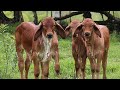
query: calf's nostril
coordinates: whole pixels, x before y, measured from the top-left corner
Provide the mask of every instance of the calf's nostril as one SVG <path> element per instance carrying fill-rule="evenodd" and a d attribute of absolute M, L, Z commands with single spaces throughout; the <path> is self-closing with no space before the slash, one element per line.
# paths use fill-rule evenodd
<path fill-rule="evenodd" d="M 85 35 L 86 36 L 90 36 L 90 33 L 86 32 Z"/>
<path fill-rule="evenodd" d="M 47 38 L 51 39 L 53 36 L 52 34 L 49 34 L 48 33 Z"/>

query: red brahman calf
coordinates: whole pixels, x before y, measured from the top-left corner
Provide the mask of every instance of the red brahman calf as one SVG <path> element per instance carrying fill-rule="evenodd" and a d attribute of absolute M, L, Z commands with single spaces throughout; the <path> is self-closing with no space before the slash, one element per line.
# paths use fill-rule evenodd
<path fill-rule="evenodd" d="M 42 73 L 42 78 L 48 78 L 49 70 L 49 62 L 51 58 L 52 57 L 55 61 L 55 70 L 58 75 L 60 72 L 59 56 L 58 45 L 58 40 L 56 32 L 63 38 L 67 37 L 66 36 L 63 28 L 57 22 L 56 23 L 52 17 L 47 17 L 38 25 L 36 25 L 30 22 L 24 22 L 19 25 L 16 29 L 15 35 L 16 41 L 16 49 L 18 57 L 18 64 L 21 75 L 21 78 L 24 78 L 23 72 L 24 68 L 24 62 L 22 54 L 23 50 L 25 49 L 27 57 L 25 63 L 25 78 L 28 78 L 28 73 L 30 65 L 30 60 L 33 60 L 34 64 L 34 75 L 37 80 L 38 77 L 40 72 L 39 67 L 39 63 L 41 63 Z"/>
<path fill-rule="evenodd" d="M 87 55 L 86 50 L 85 43 L 83 38 L 82 35 L 79 34 L 79 30 L 77 35 L 73 35 L 76 30 L 77 26 L 82 23 L 79 22 L 81 21 L 75 20 L 73 20 L 66 28 L 65 30 L 66 34 L 67 37 L 72 31 L 72 54 L 74 58 L 75 62 L 76 76 L 78 78 L 80 78 L 81 75 L 84 80 L 85 78 L 85 68 Z M 81 73 L 82 70 L 82 75 Z"/>
<path fill-rule="evenodd" d="M 93 19 L 88 18 L 84 19 L 82 23 L 77 26 L 77 30 L 74 33 L 74 35 L 78 34 L 78 30 L 82 36 L 83 34 L 86 43 L 87 51 L 87 55 L 90 61 L 91 68 L 92 74 L 92 78 L 95 79 L 95 78 L 99 79 L 100 68 L 101 60 L 102 62 L 103 72 L 103 76 L 104 80 L 106 77 L 106 73 L 107 59 L 108 52 L 109 46 L 109 30 L 106 26 L 102 25 L 98 25 L 92 20 Z"/>

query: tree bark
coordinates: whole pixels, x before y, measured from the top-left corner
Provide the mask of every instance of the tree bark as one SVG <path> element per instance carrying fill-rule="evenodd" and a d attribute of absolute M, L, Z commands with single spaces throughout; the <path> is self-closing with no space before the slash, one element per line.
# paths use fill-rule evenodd
<path fill-rule="evenodd" d="M 14 15 L 13 22 L 23 22 L 24 20 L 23 19 L 22 12 L 20 11 L 14 11 Z"/>
<path fill-rule="evenodd" d="M 104 22 L 104 18 L 102 13 L 101 16 Z"/>
<path fill-rule="evenodd" d="M 52 14 L 52 10 L 51 13 L 51 18 L 53 15 Z"/>
<path fill-rule="evenodd" d="M 83 17 L 86 18 L 92 18 L 90 11 L 86 11 L 83 13 Z"/>
<path fill-rule="evenodd" d="M 71 12 L 72 11 L 69 11 L 69 15 Z M 70 23 L 71 21 L 71 16 L 70 18 Z"/>
<path fill-rule="evenodd" d="M 38 19 L 37 12 L 36 11 L 32 11 L 34 15 L 33 18 L 34 16 L 34 23 L 37 24 L 38 24 Z"/>

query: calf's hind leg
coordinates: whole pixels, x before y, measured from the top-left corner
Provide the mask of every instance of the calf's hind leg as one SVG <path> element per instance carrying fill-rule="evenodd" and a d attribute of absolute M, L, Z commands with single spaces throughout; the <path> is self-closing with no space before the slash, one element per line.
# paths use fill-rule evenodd
<path fill-rule="evenodd" d="M 30 52 L 26 52 L 27 57 L 26 55 L 25 67 L 25 72 L 26 70 L 25 75 L 26 80 L 28 77 L 28 73 L 30 65 L 31 55 L 31 53 Z"/>
<path fill-rule="evenodd" d="M 17 45 L 16 49 L 17 53 L 18 61 L 18 67 L 20 71 L 21 77 L 21 79 L 24 79 L 24 74 L 23 73 L 24 69 L 24 65 L 23 52 L 23 47 L 22 49 L 21 45 Z"/>

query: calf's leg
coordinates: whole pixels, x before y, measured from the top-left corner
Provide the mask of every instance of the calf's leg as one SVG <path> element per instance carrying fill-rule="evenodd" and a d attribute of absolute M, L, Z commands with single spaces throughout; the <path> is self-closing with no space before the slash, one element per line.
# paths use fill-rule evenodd
<path fill-rule="evenodd" d="M 38 79 L 39 77 L 40 72 L 39 65 L 39 60 L 37 56 L 37 53 L 35 52 L 33 52 L 32 58 L 34 65 L 34 75 L 35 79 Z"/>
<path fill-rule="evenodd" d="M 25 67 L 25 72 L 26 70 L 25 75 L 26 80 L 28 77 L 28 73 L 30 65 L 31 55 L 31 53 L 29 52 L 26 53 L 27 57 L 26 55 Z"/>
<path fill-rule="evenodd" d="M 59 54 L 58 49 L 56 52 L 55 50 L 55 55 L 53 55 L 53 59 L 55 60 L 55 66 L 54 66 L 56 74 L 59 75 L 60 73 L 60 67 L 59 58 Z"/>
<path fill-rule="evenodd" d="M 16 48 L 18 60 L 18 67 L 20 71 L 21 77 L 21 79 L 24 79 L 24 72 L 23 74 L 24 69 L 24 65 L 23 52 L 23 47 L 22 49 L 21 45 L 17 45 Z"/>
<path fill-rule="evenodd" d="M 49 71 L 49 60 L 45 62 L 41 62 L 42 75 L 41 78 L 44 79 L 48 79 Z"/>
<path fill-rule="evenodd" d="M 102 63 L 103 73 L 103 79 L 104 79 L 108 78 L 106 76 L 106 72 L 107 62 L 107 58 L 108 52 L 104 52 L 103 57 Z"/>

